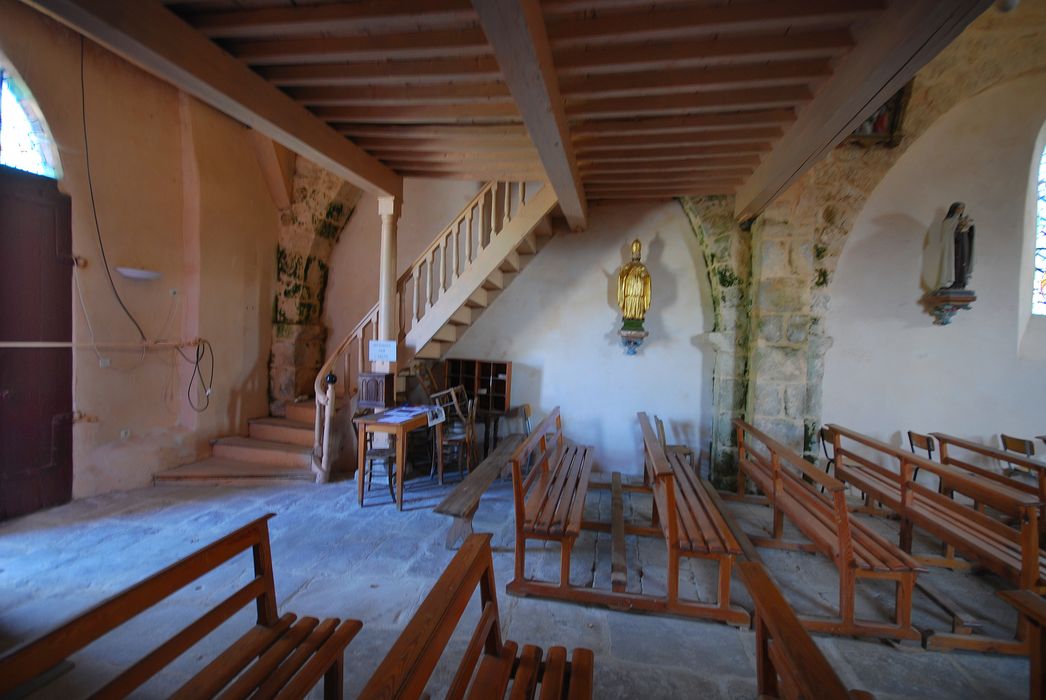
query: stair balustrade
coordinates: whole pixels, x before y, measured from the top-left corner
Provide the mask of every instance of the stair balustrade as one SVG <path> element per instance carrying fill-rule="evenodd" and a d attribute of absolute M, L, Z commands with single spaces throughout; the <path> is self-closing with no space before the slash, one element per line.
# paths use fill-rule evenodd
<path fill-rule="evenodd" d="M 398 311 L 398 365 L 404 368 L 434 336 L 456 310 L 439 303 L 459 281 L 468 284 L 493 272 L 501 261 L 497 260 L 489 270 L 476 268 L 481 255 L 520 212 L 528 200 L 527 184 L 523 182 L 488 182 L 418 257 L 398 280 L 395 303 Z M 316 377 L 314 384 L 316 406 L 313 466 L 319 481 L 327 481 L 330 475 L 331 449 L 331 427 L 338 399 L 343 399 L 347 408 L 358 390 L 358 375 L 368 367 L 368 341 L 377 337 L 379 310 L 376 304 L 327 358 Z M 332 374 L 334 382 L 327 381 Z"/>

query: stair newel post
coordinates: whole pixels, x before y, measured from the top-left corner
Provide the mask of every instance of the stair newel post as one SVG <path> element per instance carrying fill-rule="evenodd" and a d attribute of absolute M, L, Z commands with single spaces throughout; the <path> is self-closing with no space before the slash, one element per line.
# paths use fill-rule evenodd
<path fill-rule="evenodd" d="M 322 459 L 318 481 L 324 483 L 329 480 L 330 470 L 330 448 L 332 420 L 335 408 L 335 386 L 337 378 L 332 371 L 325 379 L 327 385 L 326 394 L 326 405 L 324 413 L 324 420 L 322 442 Z"/>

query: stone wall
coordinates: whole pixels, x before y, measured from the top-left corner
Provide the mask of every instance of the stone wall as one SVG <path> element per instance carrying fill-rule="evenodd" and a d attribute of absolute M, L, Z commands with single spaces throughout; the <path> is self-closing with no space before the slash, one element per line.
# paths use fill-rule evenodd
<path fill-rule="evenodd" d="M 277 280 L 272 317 L 273 326 L 270 365 L 270 413 L 283 416 L 286 402 L 312 394 L 315 376 L 324 360 L 327 333 L 322 319 L 332 250 L 362 195 L 362 191 L 300 156 L 296 163 L 291 206 L 280 212 L 280 230 L 277 251 Z"/>
<path fill-rule="evenodd" d="M 812 458 L 818 449 L 825 354 L 833 342 L 823 331 L 833 278 L 846 239 L 869 196 L 905 151 L 941 116 L 962 101 L 1015 77 L 1046 69 L 1046 55 L 1040 42 L 1046 28 L 1046 0 L 1027 0 L 1008 15 L 990 9 L 916 75 L 904 120 L 902 138 L 894 148 L 843 145 L 830 152 L 754 221 L 748 236 L 734 224 L 732 198 L 687 198 L 680 200 L 707 255 L 710 283 L 716 303 L 716 329 L 708 340 L 717 353 L 713 379 L 713 475 L 722 480 L 732 474 L 736 450 L 722 423 L 742 410 L 749 421 Z M 748 269 L 748 280 L 724 297 L 723 286 L 734 273 L 743 279 Z M 751 314 L 735 312 L 750 303 Z"/>

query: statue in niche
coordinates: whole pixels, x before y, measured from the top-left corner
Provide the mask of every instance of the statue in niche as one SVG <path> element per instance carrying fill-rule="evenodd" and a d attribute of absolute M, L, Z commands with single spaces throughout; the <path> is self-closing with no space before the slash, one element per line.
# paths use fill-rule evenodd
<path fill-rule="evenodd" d="M 965 206 L 961 201 L 952 204 L 941 226 L 939 235 L 940 257 L 937 282 L 932 289 L 965 290 L 972 272 L 973 260 L 974 226 L 971 219 L 965 215 Z"/>
<path fill-rule="evenodd" d="M 949 208 L 936 236 L 931 236 L 927 258 L 924 262 L 924 282 L 929 291 L 923 300 L 934 317 L 936 325 L 948 325 L 958 310 L 970 308 L 970 304 L 976 299 L 974 292 L 967 290 L 973 266 L 974 226 L 971 218 L 965 215 L 965 205 L 961 202 L 955 202 Z"/>
<path fill-rule="evenodd" d="M 641 243 L 637 238 L 631 245 L 631 261 L 621 267 L 618 278 L 617 299 L 623 318 L 622 328 L 619 332 L 627 355 L 634 355 L 647 335 L 643 325 L 646 313 L 649 309 L 651 300 L 651 279 L 648 269 L 641 261 Z"/>

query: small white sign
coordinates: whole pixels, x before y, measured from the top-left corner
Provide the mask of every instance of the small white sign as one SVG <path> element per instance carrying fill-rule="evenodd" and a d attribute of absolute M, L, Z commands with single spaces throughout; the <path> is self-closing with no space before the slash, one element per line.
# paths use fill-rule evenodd
<path fill-rule="evenodd" d="M 372 362 L 396 362 L 397 349 L 397 345 L 395 341 L 391 341 L 369 340 L 368 359 Z"/>
<path fill-rule="evenodd" d="M 438 405 L 434 405 L 429 407 L 427 411 L 428 427 L 432 427 L 445 421 L 445 411 L 443 407 Z"/>

